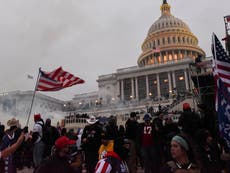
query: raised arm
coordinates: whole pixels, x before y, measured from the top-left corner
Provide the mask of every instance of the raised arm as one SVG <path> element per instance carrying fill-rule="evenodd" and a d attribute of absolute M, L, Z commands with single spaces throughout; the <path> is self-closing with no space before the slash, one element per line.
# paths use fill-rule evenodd
<path fill-rule="evenodd" d="M 1 152 L 1 158 L 3 158 L 3 159 L 7 157 L 11 154 L 16 151 L 19 146 L 20 146 L 24 139 L 24 133 L 22 132 L 16 143 L 15 142 L 12 146 L 8 147 L 2 151 Z"/>

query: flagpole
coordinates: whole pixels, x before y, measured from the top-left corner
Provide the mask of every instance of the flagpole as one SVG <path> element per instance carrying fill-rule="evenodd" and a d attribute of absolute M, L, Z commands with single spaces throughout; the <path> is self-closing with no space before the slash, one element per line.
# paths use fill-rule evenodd
<path fill-rule="evenodd" d="M 36 92 L 39 79 L 41 67 L 40 66 L 39 71 L 36 81 L 35 88 L 33 94 L 30 108 L 27 120 L 26 125 L 27 126 L 28 126 L 31 113 L 32 109 L 35 96 Z"/>

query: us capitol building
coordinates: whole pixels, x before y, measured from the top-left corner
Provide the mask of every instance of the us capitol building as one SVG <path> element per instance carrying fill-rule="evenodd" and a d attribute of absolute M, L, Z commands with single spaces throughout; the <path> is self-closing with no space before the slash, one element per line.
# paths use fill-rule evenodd
<path fill-rule="evenodd" d="M 151 26 L 141 46 L 142 52 L 137 61 L 137 66 L 119 69 L 114 73 L 99 76 L 98 81 L 97 79 L 99 89 L 98 91 L 90 93 L 75 95 L 72 102 L 69 105 L 69 109 L 75 109 L 75 112 L 100 115 L 123 114 L 128 115 L 129 112 L 134 111 L 145 111 L 147 106 L 151 106 L 156 110 L 159 104 L 166 106 L 172 104 L 173 100 L 172 98 L 179 95 L 184 96 L 188 93 L 190 93 L 193 87 L 190 79 L 189 64 L 194 61 L 197 56 L 205 57 L 205 53 L 198 45 L 198 39 L 191 31 L 187 24 L 181 20 L 175 17 L 171 13 L 171 6 L 164 0 L 161 6 L 161 16 Z"/>
<path fill-rule="evenodd" d="M 175 17 L 171 13 L 171 8 L 167 1 L 168 0 L 163 0 L 163 3 L 160 8 L 161 12 L 161 16 L 152 24 L 141 46 L 142 52 L 137 59 L 137 66 L 127 68 L 117 69 L 115 73 L 103 75 L 99 76 L 97 80 L 98 84 L 98 91 L 82 94 L 75 95 L 71 101 L 63 102 L 63 111 L 66 116 L 64 121 L 67 128 L 74 128 L 78 126 L 84 125 L 86 115 L 106 116 L 115 115 L 118 119 L 118 123 L 122 124 L 129 116 L 130 111 L 136 111 L 143 115 L 150 106 L 155 110 L 157 110 L 160 103 L 162 107 L 169 107 L 176 102 L 188 101 L 186 97 L 191 91 L 193 87 L 191 80 L 191 74 L 189 70 L 189 64 L 194 61 L 198 55 L 205 58 L 205 53 L 198 45 L 198 39 L 191 31 L 187 24 L 181 20 Z"/>

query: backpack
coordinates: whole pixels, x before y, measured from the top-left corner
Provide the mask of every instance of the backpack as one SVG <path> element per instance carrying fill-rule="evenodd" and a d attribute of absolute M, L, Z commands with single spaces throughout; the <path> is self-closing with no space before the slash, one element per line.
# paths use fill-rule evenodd
<path fill-rule="evenodd" d="M 44 124 L 42 123 L 37 122 L 36 124 L 40 125 L 42 128 L 42 136 L 38 135 L 41 137 L 41 141 L 45 144 L 48 144 L 49 142 L 50 135 L 49 134 L 47 131 L 47 129 L 46 129 Z"/>

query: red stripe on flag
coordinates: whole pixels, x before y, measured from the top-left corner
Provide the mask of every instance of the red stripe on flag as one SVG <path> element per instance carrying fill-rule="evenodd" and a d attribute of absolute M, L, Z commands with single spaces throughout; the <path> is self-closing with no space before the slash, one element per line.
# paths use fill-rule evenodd
<path fill-rule="evenodd" d="M 222 79 L 223 78 L 230 80 L 230 76 L 228 75 L 222 74 L 224 73 L 219 73 L 219 75 Z M 229 82 L 230 82 L 230 81 L 229 80 Z"/>
<path fill-rule="evenodd" d="M 109 164 L 106 162 L 104 164 L 101 172 L 104 173 L 105 173 L 107 169 Z"/>
<path fill-rule="evenodd" d="M 230 72 L 230 66 L 225 66 L 217 64 L 217 68 L 223 70 Z"/>

